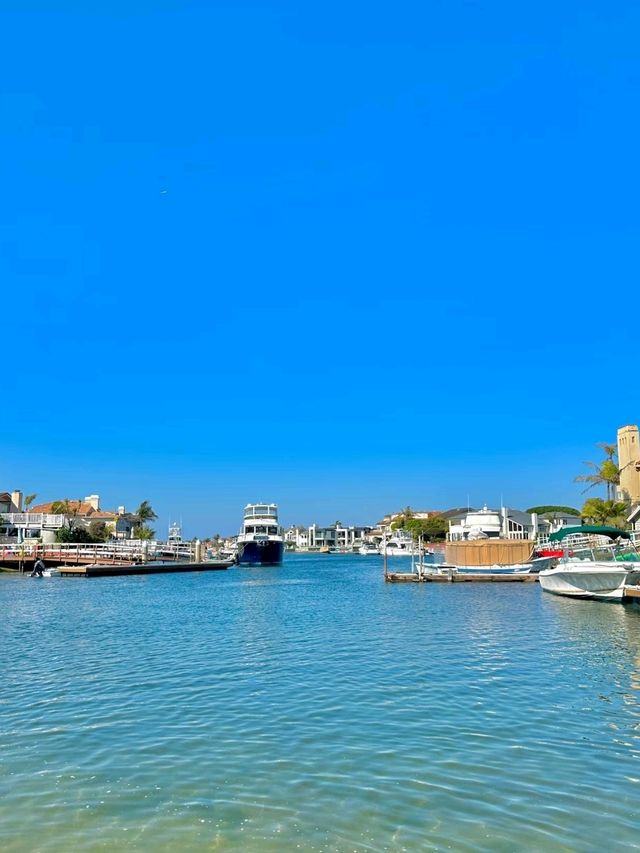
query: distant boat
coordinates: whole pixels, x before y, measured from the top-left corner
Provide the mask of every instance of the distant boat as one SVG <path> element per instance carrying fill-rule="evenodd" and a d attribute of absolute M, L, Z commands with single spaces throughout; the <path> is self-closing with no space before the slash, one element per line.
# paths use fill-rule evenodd
<path fill-rule="evenodd" d="M 370 556 L 377 556 L 380 554 L 378 545 L 374 543 L 365 543 L 359 547 L 357 553 L 361 555 Z"/>
<path fill-rule="evenodd" d="M 280 565 L 283 559 L 284 547 L 284 538 L 278 523 L 277 504 L 248 504 L 244 510 L 244 517 L 242 529 L 237 541 L 237 562 L 241 565 Z"/>

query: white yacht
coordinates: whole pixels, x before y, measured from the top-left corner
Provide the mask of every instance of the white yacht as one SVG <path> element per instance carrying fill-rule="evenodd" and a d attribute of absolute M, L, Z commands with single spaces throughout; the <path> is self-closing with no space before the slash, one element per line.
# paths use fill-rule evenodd
<path fill-rule="evenodd" d="M 385 554 L 389 557 L 404 556 L 410 557 L 413 556 L 418 556 L 419 550 L 411 535 L 402 530 L 396 530 L 389 539 L 385 540 L 379 545 L 379 554 Z"/>
<path fill-rule="evenodd" d="M 284 550 L 284 535 L 278 524 L 277 504 L 247 504 L 244 510 L 244 517 L 242 529 L 237 541 L 237 563 L 252 565 L 278 565 L 282 563 Z"/>
<path fill-rule="evenodd" d="M 545 592 L 577 598 L 619 601 L 623 598 L 625 585 L 640 581 L 640 555 L 632 544 L 628 533 L 614 528 L 585 526 L 564 528 L 550 536 L 551 541 L 569 540 L 564 542 L 564 554 L 555 567 L 539 571 L 539 584 Z M 575 545 L 571 546 L 572 537 Z"/>
<path fill-rule="evenodd" d="M 364 542 L 358 549 L 358 554 L 366 556 L 378 556 L 380 552 L 378 545 L 372 542 Z"/>

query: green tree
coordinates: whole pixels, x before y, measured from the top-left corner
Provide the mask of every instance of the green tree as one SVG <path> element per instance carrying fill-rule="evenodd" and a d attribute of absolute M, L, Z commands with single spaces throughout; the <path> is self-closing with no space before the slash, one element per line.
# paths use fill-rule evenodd
<path fill-rule="evenodd" d="M 133 528 L 134 538 L 142 540 L 152 540 L 155 536 L 155 532 L 156 531 L 145 525 L 139 525 Z"/>
<path fill-rule="evenodd" d="M 133 530 L 133 534 L 134 538 L 142 539 L 146 540 L 153 539 L 155 535 L 155 531 L 146 523 L 152 521 L 158 517 L 148 500 L 143 500 L 134 514 L 136 518 L 137 522 Z"/>
<path fill-rule="evenodd" d="M 55 536 L 56 542 L 63 543 L 89 543 L 94 541 L 89 532 L 81 526 L 79 527 L 71 528 L 64 526 L 55 531 Z"/>
<path fill-rule="evenodd" d="M 68 498 L 61 501 L 57 501 L 52 504 L 52 514 L 64 515 L 64 524 L 71 532 L 77 529 L 79 522 L 78 515 L 81 503 L 79 500 L 71 502 Z M 72 540 L 57 540 L 60 541 L 74 541 Z"/>
<path fill-rule="evenodd" d="M 88 531 L 91 538 L 94 542 L 106 542 L 110 535 L 105 522 L 98 520 L 94 520 L 89 523 Z"/>
<path fill-rule="evenodd" d="M 597 446 L 605 453 L 605 459 L 598 463 L 590 461 L 585 461 L 584 464 L 590 469 L 590 473 L 579 475 L 575 478 L 575 482 L 579 482 L 588 484 L 583 491 L 583 493 L 595 487 L 603 485 L 606 486 L 607 500 L 613 501 L 615 493 L 615 488 L 619 483 L 619 471 L 616 459 L 617 449 L 616 445 L 600 442 Z"/>
<path fill-rule="evenodd" d="M 539 515 L 561 514 L 565 514 L 579 516 L 581 515 L 580 510 L 569 506 L 543 505 L 530 508 L 525 511 L 528 513 L 535 513 Z"/>
<path fill-rule="evenodd" d="M 414 511 L 410 506 L 406 506 L 397 516 L 391 525 L 391 529 L 408 529 L 407 526 L 408 522 L 414 519 Z"/>
<path fill-rule="evenodd" d="M 25 496 L 24 503 L 24 511 L 27 512 L 29 511 L 29 508 L 35 499 L 36 499 L 37 495 L 38 494 L 34 493 L 29 495 Z"/>
<path fill-rule="evenodd" d="M 139 525 L 143 526 L 148 522 L 157 519 L 157 515 L 151 506 L 149 501 L 143 500 L 134 514 L 136 517 Z"/>
<path fill-rule="evenodd" d="M 598 498 L 592 498 L 585 501 L 581 514 L 584 519 L 594 524 L 605 525 L 609 525 L 620 528 L 626 527 L 626 519 L 628 512 L 628 505 L 623 501 L 605 500 Z"/>

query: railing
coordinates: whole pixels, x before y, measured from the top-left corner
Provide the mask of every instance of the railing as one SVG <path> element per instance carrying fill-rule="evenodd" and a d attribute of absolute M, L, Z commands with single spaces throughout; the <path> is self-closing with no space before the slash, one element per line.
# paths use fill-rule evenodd
<path fill-rule="evenodd" d="M 62 527 L 65 523 L 65 516 L 61 514 L 35 513 L 1 513 L 0 518 L 3 524 L 27 526 L 31 525 L 47 527 L 53 529 Z"/>

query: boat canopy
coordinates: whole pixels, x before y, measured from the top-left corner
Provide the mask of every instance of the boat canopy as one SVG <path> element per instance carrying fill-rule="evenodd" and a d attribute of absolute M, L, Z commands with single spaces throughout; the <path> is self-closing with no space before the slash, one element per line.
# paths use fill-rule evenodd
<path fill-rule="evenodd" d="M 581 535 L 599 535 L 606 536 L 612 539 L 620 538 L 627 539 L 632 538 L 628 532 L 613 527 L 603 526 L 584 525 L 584 526 L 565 527 L 553 533 L 549 537 L 549 541 L 559 541 L 568 536 L 574 534 Z"/>

